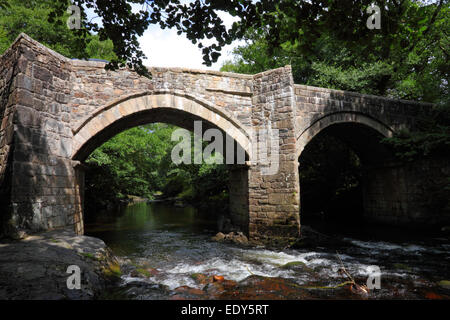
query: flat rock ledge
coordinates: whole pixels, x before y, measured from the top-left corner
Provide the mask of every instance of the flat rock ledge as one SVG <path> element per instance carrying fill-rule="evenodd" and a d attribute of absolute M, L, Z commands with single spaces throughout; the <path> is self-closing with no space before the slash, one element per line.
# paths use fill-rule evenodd
<path fill-rule="evenodd" d="M 95 299 L 105 288 L 111 282 L 116 280 L 121 273 L 116 259 L 103 241 L 97 238 L 86 236 L 77 236 L 72 230 L 60 229 L 32 235 L 20 240 L 0 240 L 0 300 L 31 300 L 42 299 L 47 300 L 78 299 L 82 300 Z M 69 289 L 67 283 L 68 278 L 74 274 L 66 272 L 71 264 L 80 267 L 81 289 Z"/>

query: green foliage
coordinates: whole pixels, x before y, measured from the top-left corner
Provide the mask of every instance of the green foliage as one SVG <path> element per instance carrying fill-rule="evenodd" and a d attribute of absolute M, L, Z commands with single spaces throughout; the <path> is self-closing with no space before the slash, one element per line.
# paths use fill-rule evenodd
<path fill-rule="evenodd" d="M 133 195 L 152 198 L 152 190 L 159 190 L 163 187 L 164 177 L 161 173 L 160 163 L 168 151 L 172 144 L 170 138 L 174 127 L 158 124 L 151 124 L 130 129 L 119 134 L 106 142 L 92 153 L 89 157 L 86 162 L 91 168 L 87 176 L 86 183 L 87 193 L 95 197 L 100 195 L 104 195 L 104 200 L 112 200 L 118 198 L 122 198 L 126 195 Z"/>
<path fill-rule="evenodd" d="M 117 58 L 113 50 L 114 49 L 113 44 L 114 43 L 110 40 L 100 41 L 98 36 L 92 36 L 92 37 L 89 43 L 87 44 L 86 51 L 89 58 L 101 59 L 105 59 L 106 60 L 111 61 Z"/>
<path fill-rule="evenodd" d="M 431 109 L 429 114 L 423 115 L 418 122 L 416 130 L 412 132 L 404 130 L 391 138 L 384 139 L 384 143 L 391 146 L 395 151 L 397 157 L 403 160 L 410 161 L 420 158 L 429 157 L 447 157 L 450 153 L 450 106 L 448 105 L 438 105 Z"/>
<path fill-rule="evenodd" d="M 133 68 L 141 75 L 150 76 L 147 69 L 143 65 L 142 61 L 145 56 L 140 47 L 138 39 L 151 24 L 158 24 L 162 28 L 177 28 L 178 34 L 185 33 L 186 37 L 201 48 L 205 64 L 210 65 L 218 59 L 222 47 L 230 43 L 238 34 L 237 30 L 227 30 L 217 12 L 218 10 L 227 11 L 234 15 L 239 14 L 243 15 L 249 7 L 254 5 L 248 0 L 208 1 L 181 2 L 177 0 L 159 0 L 155 1 L 141 0 L 72 0 L 73 4 L 81 8 L 82 20 L 82 28 L 73 32 L 81 38 L 80 47 L 83 51 L 86 46 L 86 35 L 92 32 L 99 35 L 100 40 L 111 39 L 114 45 L 114 52 L 117 58 L 110 61 L 106 68 L 113 69 L 125 66 Z M 67 8 L 67 0 L 54 0 L 54 8 L 49 17 L 52 22 L 57 20 L 64 15 Z M 92 9 L 99 18 L 88 20 L 85 9 Z M 203 40 L 210 42 L 206 46 Z M 214 42 L 210 44 L 212 37 Z"/>
<path fill-rule="evenodd" d="M 364 11 L 372 1 L 321 1 L 301 2 L 290 0 L 283 0 L 273 4 L 264 5 L 265 1 L 258 2 L 261 25 L 255 25 L 250 18 L 250 25 L 245 34 L 246 44 L 235 49 L 233 61 L 229 61 L 222 66 L 222 71 L 227 71 L 252 74 L 291 64 L 295 82 L 315 86 L 435 103 L 437 107 L 427 114 L 419 115 L 423 118 L 415 132 L 403 132 L 385 142 L 395 149 L 398 158 L 410 160 L 422 156 L 449 154 L 450 126 L 449 112 L 450 107 L 448 85 L 449 80 L 450 24 L 450 11 L 448 1 L 438 1 L 426 2 L 409 0 L 400 2 L 396 1 L 378 1 L 377 5 L 381 8 L 381 30 L 369 30 L 366 26 L 367 15 Z"/>
<path fill-rule="evenodd" d="M 33 1 L 9 0 L 8 6 L 0 10 L 0 55 L 8 48 L 21 32 L 23 32 L 48 47 L 69 58 L 95 58 L 111 60 L 116 58 L 113 49 L 112 40 L 100 41 L 98 36 L 89 34 L 86 35 L 84 40 L 66 26 L 66 21 L 69 15 L 67 13 L 62 16 L 53 23 L 48 22 L 48 18 L 54 7 L 54 1 L 50 0 Z M 83 45 L 79 44 L 83 40 Z M 66 1 L 67 5 L 70 2 Z"/>
<path fill-rule="evenodd" d="M 260 17 L 254 21 L 250 20 L 251 27 L 246 29 L 246 44 L 234 50 L 235 58 L 224 65 L 221 70 L 245 73 L 256 73 L 288 64 L 292 65 L 294 79 L 297 83 L 408 99 L 438 103 L 448 95 L 449 66 L 448 59 L 449 50 L 450 10 L 447 0 L 424 5 L 419 1 L 386 1 L 376 2 L 382 11 L 381 30 L 371 30 L 365 27 L 368 16 L 364 11 L 372 1 L 322 1 L 302 2 L 291 0 L 282 0 L 275 4 L 259 5 L 262 1 L 255 4 L 260 7 Z"/>
<path fill-rule="evenodd" d="M 171 159 L 171 152 L 177 142 L 171 141 L 172 132 L 178 127 L 165 124 L 151 124 L 143 126 L 136 127 L 120 133 L 103 144 L 92 153 L 86 161 L 89 168 L 86 175 L 86 201 L 87 209 L 91 211 L 129 195 L 139 196 L 151 199 L 157 194 L 161 194 L 165 197 L 177 197 L 193 202 L 217 197 L 226 199 L 227 191 L 228 172 L 226 165 L 214 164 L 185 164 L 175 165 Z M 193 133 L 191 136 L 193 149 Z M 195 154 L 192 149 L 191 156 Z"/>

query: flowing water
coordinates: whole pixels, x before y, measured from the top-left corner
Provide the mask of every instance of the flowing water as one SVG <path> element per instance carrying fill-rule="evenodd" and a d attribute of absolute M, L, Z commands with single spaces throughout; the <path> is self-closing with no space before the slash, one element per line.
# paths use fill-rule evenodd
<path fill-rule="evenodd" d="M 421 239 L 416 236 L 414 240 L 369 240 L 362 236 L 341 237 L 339 247 L 318 247 L 298 249 L 271 250 L 260 247 L 246 247 L 228 243 L 216 243 L 210 239 L 217 231 L 216 224 L 209 213 L 202 213 L 191 207 L 181 208 L 162 203 L 139 203 L 96 217 L 95 221 L 86 225 L 86 234 L 103 239 L 121 261 L 121 280 L 105 292 L 104 299 L 318 299 L 448 299 L 450 295 L 449 287 L 450 271 L 450 246 L 448 237 L 428 237 Z M 372 266 L 380 267 L 380 289 L 371 290 L 366 294 L 352 286 L 344 270 L 360 285 L 367 284 L 368 277 L 376 275 Z M 219 279 L 213 283 L 213 276 L 222 276 L 225 280 Z M 376 284 L 372 277 L 371 283 Z"/>

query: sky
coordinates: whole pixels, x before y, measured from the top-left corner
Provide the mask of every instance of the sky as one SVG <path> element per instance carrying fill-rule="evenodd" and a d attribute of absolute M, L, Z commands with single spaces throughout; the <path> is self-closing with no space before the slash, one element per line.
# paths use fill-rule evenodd
<path fill-rule="evenodd" d="M 236 41 L 222 49 L 222 54 L 219 58 L 218 62 L 214 63 L 210 68 L 203 64 L 203 60 L 201 50 L 183 35 L 177 35 L 176 29 L 166 29 L 162 30 L 158 25 L 152 25 L 144 34 L 139 40 L 142 49 L 148 58 L 144 63 L 145 65 L 163 67 L 182 67 L 196 69 L 204 69 L 219 70 L 225 60 L 232 60 L 232 50 L 242 42 Z M 225 12 L 218 12 L 219 15 L 222 19 L 227 27 L 230 27 L 233 22 L 233 17 Z"/>
<path fill-rule="evenodd" d="M 222 53 L 217 62 L 208 67 L 203 64 L 201 49 L 188 40 L 184 34 L 178 35 L 176 29 L 162 29 L 157 25 L 150 25 L 143 35 L 139 40 L 141 48 L 147 58 L 143 64 L 150 67 L 177 67 L 195 69 L 200 69 L 219 70 L 224 62 L 232 59 L 232 49 L 244 42 L 242 41 L 234 41 L 233 43 L 222 48 Z M 224 22 L 227 28 L 230 28 L 232 24 L 235 20 L 232 16 L 225 12 L 216 12 Z M 90 10 L 86 10 L 88 20 L 94 18 L 94 21 L 100 24 L 100 19 L 95 20 L 95 13 Z M 204 44 L 209 44 L 205 40 Z M 132 8 L 137 10 L 139 8 Z"/>

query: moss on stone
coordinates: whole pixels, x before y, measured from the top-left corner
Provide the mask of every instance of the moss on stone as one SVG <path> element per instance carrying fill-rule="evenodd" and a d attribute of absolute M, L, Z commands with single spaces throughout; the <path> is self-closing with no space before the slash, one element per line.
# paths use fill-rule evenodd
<path fill-rule="evenodd" d="M 80 252 L 80 255 L 85 257 L 88 258 L 92 259 L 93 260 L 97 260 L 96 256 L 94 254 L 90 253 L 86 253 L 82 252 L 81 254 Z"/>
<path fill-rule="evenodd" d="M 149 271 L 143 268 L 137 268 L 136 271 L 140 274 L 145 276 L 146 277 L 151 277 L 152 275 Z"/>
<path fill-rule="evenodd" d="M 122 274 L 119 264 L 115 263 L 113 263 L 103 270 L 104 275 L 108 277 L 120 277 Z"/>

